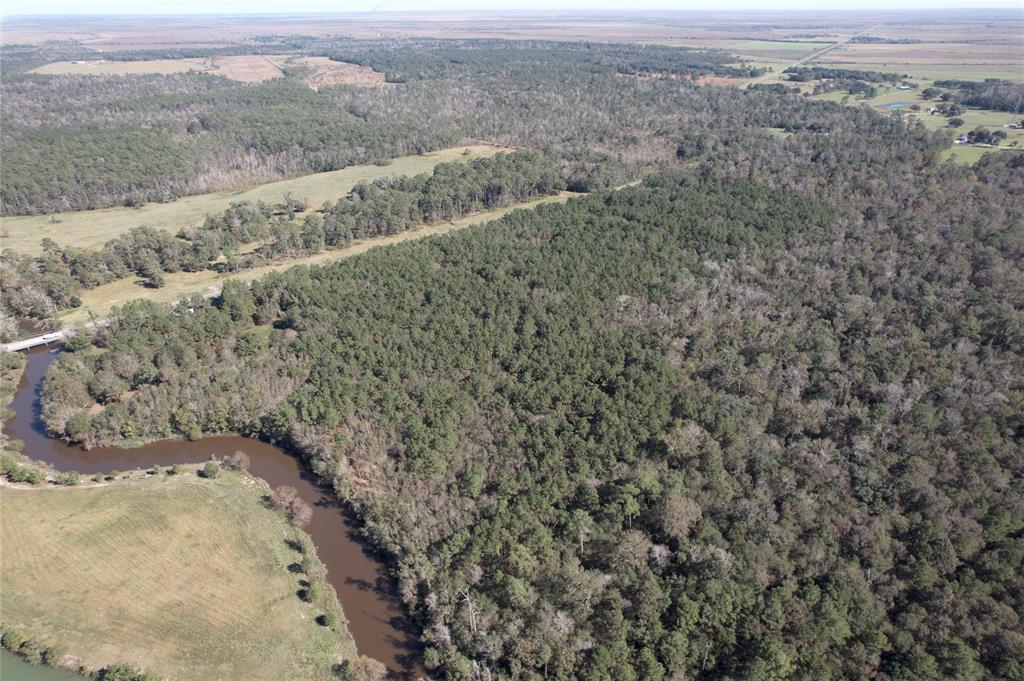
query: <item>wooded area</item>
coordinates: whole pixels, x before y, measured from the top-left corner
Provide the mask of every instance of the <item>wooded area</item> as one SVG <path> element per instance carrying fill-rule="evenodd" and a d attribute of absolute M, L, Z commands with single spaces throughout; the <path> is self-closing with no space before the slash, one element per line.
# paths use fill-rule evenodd
<path fill-rule="evenodd" d="M 638 186 L 518 213 L 472 231 L 376 251 L 324 268 L 297 268 L 169 309 L 140 302 L 123 307 L 115 324 L 78 339 L 46 379 L 42 412 L 52 432 L 89 444 L 239 430 L 290 443 L 359 510 L 372 541 L 391 557 L 403 599 L 421 630 L 426 664 L 451 680 L 490 674 L 522 679 L 998 679 L 1021 675 L 1024 514 L 1020 493 L 1022 417 L 1024 156 L 987 156 L 974 170 L 935 162 L 949 137 L 872 112 L 763 93 L 678 88 L 681 95 L 710 107 L 684 116 L 736 118 L 790 130 L 785 140 L 754 130 L 706 129 L 675 137 L 674 152 L 689 166 L 653 175 Z"/>
<path fill-rule="evenodd" d="M 0 82 L 0 110 L 5 122 L 1 138 L 6 171 L 0 181 L 0 208 L 4 214 L 33 214 L 172 200 L 177 197 L 305 173 L 333 170 L 441 148 L 468 139 L 484 139 L 549 151 L 577 168 L 578 183 L 601 187 L 629 172 L 601 164 L 608 153 L 625 153 L 636 144 L 636 133 L 649 127 L 638 120 L 651 96 L 625 84 L 619 76 L 656 74 L 691 79 L 707 74 L 758 75 L 759 69 L 730 65 L 733 57 L 723 52 L 651 46 L 590 47 L 574 43 L 519 43 L 503 41 L 362 41 L 306 38 L 287 45 L 289 51 L 373 66 L 402 88 L 365 88 L 341 85 L 314 92 L 302 80 L 299 68 L 292 77 L 249 85 L 202 73 L 91 77 L 29 74 L 26 70 L 52 59 L 83 57 L 70 47 L 49 47 L 27 53 L 17 46 L 3 46 L 5 73 Z M 116 53 L 118 59 L 182 58 L 225 54 L 223 49 Z M 536 128 L 537 107 L 543 107 L 547 126 Z"/>
<path fill-rule="evenodd" d="M 566 187 L 556 163 L 537 153 L 523 151 L 475 160 L 468 164 L 456 162 L 439 164 L 433 174 L 381 179 L 373 183 L 360 183 L 348 195 L 295 223 L 295 214 L 306 210 L 305 200 L 286 195 L 280 204 L 242 202 L 233 204 L 220 215 L 210 215 L 199 228 L 182 228 L 177 235 L 142 225 L 94 250 L 59 245 L 51 239 L 43 239 L 43 254 L 35 257 L 5 251 L 0 257 L 0 286 L 5 308 L 20 318 L 50 320 L 60 311 L 80 306 L 80 292 L 133 275 L 144 278 L 146 286 L 162 287 L 165 273 L 200 271 L 207 268 L 225 272 L 238 272 L 275 260 L 288 259 L 348 245 L 354 240 L 390 235 L 428 224 L 453 220 L 471 213 L 512 205 L 535 197 L 554 194 Z M 256 243 L 256 248 L 241 254 L 242 248 Z"/>

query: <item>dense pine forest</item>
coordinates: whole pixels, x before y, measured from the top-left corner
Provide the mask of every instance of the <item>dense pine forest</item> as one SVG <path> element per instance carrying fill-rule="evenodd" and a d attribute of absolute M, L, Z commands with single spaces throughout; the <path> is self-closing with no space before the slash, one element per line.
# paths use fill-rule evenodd
<path fill-rule="evenodd" d="M 441 678 L 634 680 L 701 679 L 1021 679 L 1024 675 L 1024 455 L 1024 267 L 1024 154 L 989 155 L 971 169 L 937 161 L 950 136 L 864 109 L 812 102 L 784 93 L 701 87 L 680 79 L 636 79 L 648 67 L 612 52 L 604 61 L 559 57 L 542 68 L 516 52 L 495 60 L 484 46 L 440 46 L 434 61 L 418 54 L 421 44 L 402 57 L 351 48 L 337 54 L 384 71 L 401 86 L 370 91 L 338 86 L 325 93 L 362 125 L 400 125 L 444 139 L 472 135 L 541 149 L 559 170 L 539 174 L 544 187 L 591 189 L 588 196 L 526 212 L 459 234 L 379 249 L 337 265 L 290 270 L 170 308 L 140 302 L 125 305 L 111 326 L 78 333 L 44 382 L 43 415 L 52 433 L 89 445 L 234 431 L 287 443 L 359 511 L 370 540 L 388 556 L 403 600 L 420 632 L 426 666 Z M 352 196 L 322 213 L 322 227 L 358 219 Z M 637 187 L 602 189 L 641 169 L 653 172 Z M 400 197 L 421 192 L 427 179 L 397 182 Z M 366 186 L 358 196 L 386 196 L 389 188 Z"/>

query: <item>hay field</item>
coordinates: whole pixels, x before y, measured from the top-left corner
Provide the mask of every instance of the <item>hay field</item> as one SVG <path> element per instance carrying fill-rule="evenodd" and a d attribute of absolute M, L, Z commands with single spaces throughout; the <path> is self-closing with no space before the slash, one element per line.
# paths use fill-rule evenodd
<path fill-rule="evenodd" d="M 363 165 L 259 185 L 246 189 L 189 196 L 167 203 L 148 204 L 140 208 L 119 207 L 36 216 L 0 217 L 0 240 L 2 247 L 29 254 L 41 254 L 41 239 L 48 237 L 63 245 L 94 248 L 137 226 L 144 225 L 166 229 L 175 233 L 182 227 L 200 224 L 206 215 L 222 212 L 233 202 L 248 201 L 280 202 L 287 191 L 300 198 L 307 198 L 311 209 L 319 208 L 324 201 L 337 199 L 346 194 L 359 182 L 393 175 L 413 175 L 431 171 L 440 162 L 465 161 L 493 155 L 507 149 L 491 145 L 480 144 L 446 149 L 425 154 L 396 158 L 386 165 Z"/>
<path fill-rule="evenodd" d="M 214 58 L 213 67 L 210 73 L 246 83 L 255 83 L 285 76 L 280 68 L 268 57 L 261 55 L 240 55 Z"/>
<path fill-rule="evenodd" d="M 209 59 L 160 59 L 158 60 L 132 61 L 112 61 L 100 60 L 78 61 L 62 61 L 44 65 L 29 72 L 46 75 L 100 75 L 105 76 L 120 75 L 167 74 L 183 73 L 190 71 L 206 71 L 210 69 Z"/>
<path fill-rule="evenodd" d="M 945 79 L 983 80 L 987 78 L 1000 78 L 1020 81 L 1024 80 L 1024 42 L 998 34 L 987 37 L 982 31 L 977 41 L 965 40 L 965 33 L 947 42 L 924 42 L 912 44 L 844 44 L 813 61 L 816 66 L 904 73 L 913 78 L 930 80 Z M 911 30 L 908 35 L 917 35 Z"/>
<path fill-rule="evenodd" d="M 578 194 L 566 191 L 556 195 L 544 197 L 508 207 L 477 213 L 452 222 L 435 224 L 390 236 L 358 241 L 347 247 L 324 251 L 313 255 L 275 263 L 232 274 L 222 274 L 209 270 L 192 273 L 180 272 L 165 275 L 165 286 L 157 289 L 140 286 L 134 277 L 119 280 L 81 293 L 82 306 L 61 316 L 60 320 L 65 326 L 88 322 L 91 314 L 103 319 L 113 308 L 132 300 L 143 299 L 167 303 L 191 293 L 207 293 L 219 290 L 224 281 L 230 278 L 245 281 L 251 281 L 274 271 L 280 271 L 298 265 L 323 265 L 363 253 L 373 248 L 452 232 L 499 218 L 515 209 L 529 209 L 545 203 L 563 202 Z"/>
<path fill-rule="evenodd" d="M 104 76 L 121 75 L 172 74 L 193 71 L 202 72 L 225 77 L 245 83 L 254 83 L 280 77 L 284 75 L 275 63 L 265 55 L 240 55 L 208 58 L 168 59 L 128 61 L 89 60 L 56 62 L 33 69 L 31 73 L 47 75 L 100 75 Z"/>
<path fill-rule="evenodd" d="M 287 568 L 302 557 L 284 542 L 298 535 L 282 515 L 263 507 L 264 485 L 241 474 L 226 471 L 216 479 L 199 478 L 194 472 L 67 488 L 0 488 L 0 539 L 0 586 L 4 595 L 3 624 L 47 644 L 60 644 L 71 658 L 64 659 L 92 670 L 118 661 L 130 663 L 165 678 L 186 681 L 216 679 L 278 680 L 285 679 L 329 680 L 331 663 L 354 654 L 354 645 L 346 630 L 339 633 L 315 623 L 321 609 L 298 599 L 299 577 Z"/>

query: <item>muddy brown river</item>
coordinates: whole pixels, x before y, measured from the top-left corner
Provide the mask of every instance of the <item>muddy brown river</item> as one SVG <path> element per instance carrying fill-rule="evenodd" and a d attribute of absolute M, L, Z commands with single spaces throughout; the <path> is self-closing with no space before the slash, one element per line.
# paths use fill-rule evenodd
<path fill-rule="evenodd" d="M 312 536 L 319 558 L 327 568 L 328 580 L 336 589 L 359 653 L 381 660 L 400 678 L 414 678 L 423 674 L 414 635 L 400 610 L 386 567 L 360 542 L 357 523 L 331 492 L 323 490 L 296 457 L 269 443 L 238 436 L 214 436 L 195 441 L 163 440 L 136 448 L 98 447 L 87 451 L 48 436 L 41 421 L 39 397 L 46 368 L 58 356 L 52 350 L 43 349 L 28 353 L 26 369 L 10 407 L 16 415 L 5 428 L 6 435 L 24 441 L 26 454 L 32 459 L 44 461 L 61 471 L 75 470 L 85 474 L 208 461 L 212 456 L 227 456 L 237 451 L 244 451 L 252 461 L 248 471 L 273 486 L 290 485 L 313 507 L 313 518 L 305 530 Z"/>

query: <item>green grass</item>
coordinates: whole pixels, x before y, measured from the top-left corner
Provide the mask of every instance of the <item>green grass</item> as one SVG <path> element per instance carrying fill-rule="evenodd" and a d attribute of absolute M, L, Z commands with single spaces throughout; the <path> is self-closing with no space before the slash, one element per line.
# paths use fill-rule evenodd
<path fill-rule="evenodd" d="M 232 274 L 222 274 L 209 270 L 191 273 L 181 272 L 166 274 L 164 287 L 157 289 L 142 287 L 134 277 L 119 280 L 81 293 L 82 306 L 61 316 L 62 324 L 71 325 L 89 321 L 91 315 L 103 319 L 114 307 L 136 299 L 145 299 L 157 302 L 171 302 L 188 293 L 200 293 L 219 288 L 225 280 L 230 278 L 251 281 L 274 271 L 279 271 L 298 265 L 320 265 L 357 255 L 372 248 L 451 232 L 498 218 L 515 209 L 528 209 L 544 203 L 564 201 L 576 194 L 563 192 L 557 195 L 544 197 L 508 207 L 474 214 L 452 222 L 440 223 L 390 236 L 363 240 L 344 248 L 324 251 L 313 255 L 275 263 Z"/>
<path fill-rule="evenodd" d="M 1008 137 L 996 148 L 976 147 L 957 145 L 945 152 L 944 158 L 971 166 L 987 152 L 1000 153 L 1008 149 L 1024 149 L 1024 130 L 1003 128 L 1006 123 L 1024 120 L 1024 113 L 1015 115 L 1005 112 L 967 108 L 958 117 L 963 120 L 963 125 L 953 128 L 948 126 L 948 117 L 926 113 L 936 102 L 921 99 L 920 92 L 933 84 L 928 80 L 911 79 L 918 85 L 918 89 L 900 90 L 894 85 L 881 84 L 877 86 L 879 94 L 873 98 L 850 97 L 846 103 L 852 105 L 867 105 L 884 114 L 895 111 L 918 119 L 930 130 L 945 130 L 955 137 L 981 126 L 993 130 L 1002 130 Z M 847 95 L 842 92 L 830 92 L 813 98 L 825 101 L 842 101 Z M 897 109 L 885 109 L 886 105 L 904 102 L 908 105 Z M 919 105 L 921 111 L 913 111 L 910 107 L 915 104 Z"/>
<path fill-rule="evenodd" d="M 448 149 L 426 154 L 398 158 L 386 165 L 363 165 L 258 185 L 247 189 L 190 196 L 172 202 L 148 204 L 140 208 L 121 207 L 38 216 L 0 217 L 0 231 L 2 247 L 29 254 L 41 254 L 40 241 L 46 236 L 60 244 L 94 248 L 139 225 L 147 225 L 176 232 L 182 227 L 201 223 L 206 215 L 222 212 L 233 202 L 248 201 L 280 202 L 286 192 L 308 200 L 310 209 L 320 208 L 324 201 L 338 199 L 350 191 L 357 183 L 387 176 L 410 175 L 429 172 L 440 162 L 466 161 L 495 154 L 503 148 L 488 145 L 476 145 Z"/>
<path fill-rule="evenodd" d="M 943 153 L 943 159 L 947 159 L 965 165 L 973 165 L 987 153 L 1003 153 L 999 151 L 991 148 L 969 146 L 967 145 L 955 145 Z"/>
<path fill-rule="evenodd" d="M 798 59 L 835 44 L 831 42 L 774 41 L 758 40 L 724 43 L 723 48 L 735 54 L 777 57 L 784 55 Z"/>
<path fill-rule="evenodd" d="M 824 61 L 839 55 L 831 52 L 823 56 L 823 61 L 815 61 L 810 66 L 907 74 L 910 78 L 930 81 L 945 79 L 982 80 L 989 78 L 995 78 L 1019 81 L 1024 80 L 1021 68 L 1010 65 L 998 64 L 977 64 L 959 63 L 940 64 L 914 63 L 898 61 L 888 62 L 857 61 L 856 59 L 847 60 Z"/>
<path fill-rule="evenodd" d="M 59 488 L 0 488 L 0 536 L 4 548 L 0 560 L 0 585 L 3 595 L 2 623 L 47 645 L 58 645 L 88 670 L 123 661 L 176 681 L 218 679 L 329 679 L 332 663 L 355 655 L 354 642 L 341 624 L 338 632 L 315 623 L 325 607 L 302 602 L 297 595 L 300 577 L 286 568 L 302 557 L 284 541 L 300 537 L 282 515 L 263 506 L 264 485 L 244 474 L 228 471 L 212 481 L 188 472 L 175 476 L 160 475 L 100 485 Z"/>

